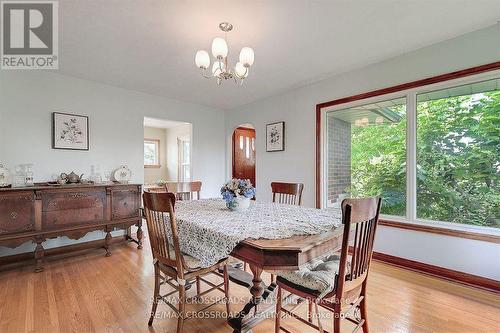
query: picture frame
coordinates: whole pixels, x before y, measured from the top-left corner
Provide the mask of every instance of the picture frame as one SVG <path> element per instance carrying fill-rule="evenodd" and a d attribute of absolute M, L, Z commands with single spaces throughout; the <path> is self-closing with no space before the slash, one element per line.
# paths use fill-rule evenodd
<path fill-rule="evenodd" d="M 270 152 L 285 151 L 285 121 L 271 123 L 266 125 L 266 152 Z"/>
<path fill-rule="evenodd" d="M 89 117 L 84 115 L 80 115 L 56 112 L 52 112 L 52 149 L 73 150 L 89 151 Z"/>

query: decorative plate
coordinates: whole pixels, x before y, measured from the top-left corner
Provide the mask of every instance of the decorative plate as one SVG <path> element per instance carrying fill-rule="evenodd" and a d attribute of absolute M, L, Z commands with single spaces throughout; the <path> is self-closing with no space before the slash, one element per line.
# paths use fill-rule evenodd
<path fill-rule="evenodd" d="M 130 181 L 132 174 L 131 170 L 126 166 L 121 166 L 120 168 L 116 169 L 113 173 L 113 180 L 123 184 L 127 184 Z"/>
<path fill-rule="evenodd" d="M 0 163 L 0 187 L 7 187 L 12 184 L 9 181 L 10 177 L 9 175 L 9 171 L 6 167 L 5 168 L 1 162 Z"/>

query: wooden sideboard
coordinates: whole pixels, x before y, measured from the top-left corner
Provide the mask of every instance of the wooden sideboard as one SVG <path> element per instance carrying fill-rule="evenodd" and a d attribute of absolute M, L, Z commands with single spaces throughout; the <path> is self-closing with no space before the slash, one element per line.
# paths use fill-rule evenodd
<path fill-rule="evenodd" d="M 63 236 L 73 239 L 79 239 L 91 231 L 102 230 L 106 233 L 104 244 L 106 256 L 110 256 L 111 231 L 115 229 L 127 229 L 133 225 L 138 225 L 137 240 L 133 240 L 130 235 L 127 236 L 138 244 L 138 248 L 142 249 L 142 218 L 140 213 L 141 201 L 141 185 L 132 184 L 128 185 L 119 184 L 50 186 L 46 184 L 36 184 L 36 187 L 0 189 L 0 246 L 14 248 L 30 240 L 36 243 L 34 254 L 36 262 L 35 272 L 43 271 L 43 264 L 44 250 L 42 243 L 48 239 Z"/>

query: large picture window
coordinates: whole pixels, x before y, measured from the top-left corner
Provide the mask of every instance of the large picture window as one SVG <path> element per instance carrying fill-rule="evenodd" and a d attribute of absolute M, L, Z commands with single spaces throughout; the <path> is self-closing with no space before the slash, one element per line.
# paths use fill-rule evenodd
<path fill-rule="evenodd" d="M 500 74 L 490 74 L 424 86 L 369 98 L 326 106 L 321 109 L 321 124 L 320 179 L 321 207 L 337 206 L 345 197 L 381 196 L 383 217 L 395 221 L 468 226 L 468 228 L 500 228 Z"/>

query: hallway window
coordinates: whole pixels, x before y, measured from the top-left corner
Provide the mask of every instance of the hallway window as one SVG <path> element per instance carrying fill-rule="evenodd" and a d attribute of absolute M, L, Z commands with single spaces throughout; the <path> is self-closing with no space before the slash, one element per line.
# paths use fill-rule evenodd
<path fill-rule="evenodd" d="M 160 158 L 159 154 L 160 150 L 160 140 L 152 139 L 144 139 L 144 167 L 159 168 L 160 166 Z"/>
<path fill-rule="evenodd" d="M 178 139 L 179 150 L 179 163 L 178 161 L 179 167 L 179 181 L 191 181 L 191 148 L 190 141 Z"/>

